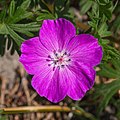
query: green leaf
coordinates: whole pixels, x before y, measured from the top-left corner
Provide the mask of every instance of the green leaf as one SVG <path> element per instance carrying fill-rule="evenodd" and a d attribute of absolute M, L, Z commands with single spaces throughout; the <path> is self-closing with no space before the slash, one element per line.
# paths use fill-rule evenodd
<path fill-rule="evenodd" d="M 8 31 L 5 24 L 3 23 L 1 24 L 0 22 L 0 34 L 8 34 Z"/>
<path fill-rule="evenodd" d="M 1 11 L 0 14 L 0 22 L 1 24 L 4 20 L 6 16 L 6 9 L 5 9 Z"/>
<path fill-rule="evenodd" d="M 115 33 L 118 33 L 116 32 L 120 30 L 120 16 L 117 16 L 117 17 L 114 22 L 112 28 L 113 29 Z"/>
<path fill-rule="evenodd" d="M 100 65 L 101 70 L 100 71 L 99 70 L 97 74 L 101 76 L 107 77 L 108 78 L 112 78 L 119 79 L 120 77 L 120 57 L 116 59 L 112 59 L 111 62 L 112 63 L 110 64 L 105 63 Z M 113 67 L 111 67 L 111 65 L 112 64 Z"/>
<path fill-rule="evenodd" d="M 116 78 L 117 77 L 116 72 L 117 71 L 113 69 L 106 63 L 102 64 L 104 65 L 100 65 L 101 71 L 100 71 L 97 73 L 98 75 L 103 76 L 109 78 Z"/>
<path fill-rule="evenodd" d="M 11 24 L 9 25 L 11 28 L 16 30 L 19 29 L 22 31 L 22 30 L 29 31 L 38 31 L 40 29 L 40 25 L 42 25 L 37 23 L 37 22 L 31 22 L 33 23 L 21 24 Z"/>
<path fill-rule="evenodd" d="M 9 11 L 8 12 L 9 16 L 13 16 L 15 11 L 15 2 L 16 1 L 12 0 L 10 4 Z"/>
<path fill-rule="evenodd" d="M 108 29 L 108 27 L 106 23 L 102 23 L 104 24 L 101 24 L 100 29 L 99 27 L 98 34 L 102 37 L 106 37 L 111 35 L 111 32 L 106 30 Z"/>
<path fill-rule="evenodd" d="M 0 110 L 0 114 L 4 111 L 3 110 L 3 109 Z M 0 117 L 1 117 L 2 116 L 0 116 Z"/>
<path fill-rule="evenodd" d="M 26 0 L 21 4 L 20 8 L 24 10 L 25 12 L 26 8 L 27 10 L 31 2 L 31 0 Z"/>
<path fill-rule="evenodd" d="M 34 34 L 25 29 L 16 28 L 10 27 L 15 31 L 21 33 L 27 36 L 32 37 L 34 36 Z"/>
<path fill-rule="evenodd" d="M 8 26 L 7 25 L 8 32 L 10 36 L 11 36 L 18 46 L 22 45 L 20 44 L 25 40 L 22 38 L 15 32 Z"/>
<path fill-rule="evenodd" d="M 36 20 L 39 21 L 41 21 L 47 19 L 55 19 L 55 18 L 51 13 L 45 12 L 44 13 L 40 13 Z"/>
<path fill-rule="evenodd" d="M 104 45 L 102 46 L 106 45 L 104 46 L 109 45 L 107 44 L 111 42 L 107 39 L 99 39 L 99 43 L 101 46 Z"/>
<path fill-rule="evenodd" d="M 8 120 L 7 116 L 5 115 L 0 115 L 0 120 Z M 0 112 L 1 114 L 1 110 Z"/>
<path fill-rule="evenodd" d="M 98 114 L 105 108 L 114 94 L 116 94 L 117 90 L 119 90 L 120 89 L 120 85 L 119 82 L 120 84 L 120 79 L 116 80 L 113 81 L 113 82 L 106 84 L 102 84 L 104 83 L 95 86 L 95 92 L 93 98 L 94 99 L 96 99 L 96 102 L 99 98 L 100 102 L 100 103 L 97 110 Z"/>
<path fill-rule="evenodd" d="M 111 3 L 104 5 L 100 5 L 99 7 L 100 15 L 103 16 L 103 13 L 107 18 L 109 21 L 112 17 L 112 10 L 110 9 L 112 5 L 112 3 Z"/>
<path fill-rule="evenodd" d="M 100 103 L 98 107 L 98 108 L 97 112 L 98 110 L 98 114 L 106 107 L 112 97 L 120 88 L 120 79 L 118 80 L 116 80 L 108 84 L 104 84 L 100 87 L 97 89 L 96 88 L 97 93 L 95 93 L 100 95 L 100 92 L 97 91 L 101 91 L 101 96 L 102 94 L 103 98 Z"/>
<path fill-rule="evenodd" d="M 101 5 L 105 5 L 109 3 L 111 1 L 107 0 L 97 0 L 97 2 Z"/>
<path fill-rule="evenodd" d="M 80 12 L 82 13 L 80 14 L 85 14 L 92 6 L 93 5 L 93 1 L 88 1 L 90 0 L 86 1 L 84 5 L 80 6 L 82 7 Z"/>
<path fill-rule="evenodd" d="M 40 25 L 39 24 L 37 24 L 37 22 L 28 23 L 28 24 L 11 24 L 9 25 L 12 29 L 20 33 L 22 33 L 30 37 L 32 37 L 34 36 L 33 33 L 31 33 L 33 31 L 34 33 L 35 31 L 39 31 L 40 28 Z M 32 31 L 30 32 L 30 31 Z"/>
<path fill-rule="evenodd" d="M 104 10 L 104 12 L 103 12 L 106 17 L 110 20 L 112 18 L 112 14 L 111 10 Z"/>
<path fill-rule="evenodd" d="M 14 16 L 7 20 L 7 23 L 15 23 L 19 22 L 19 21 L 24 19 L 27 18 L 27 19 L 33 15 L 32 12 L 29 12 L 23 11 L 21 8 L 19 9 L 15 12 Z"/>
<path fill-rule="evenodd" d="M 118 110 L 116 115 L 118 119 L 119 120 L 120 118 L 120 110 Z"/>
<path fill-rule="evenodd" d="M 6 23 L 10 23 L 8 24 L 13 23 L 20 22 L 18 21 L 25 19 L 25 18 L 29 19 L 27 18 L 32 17 L 33 13 L 31 12 L 26 11 L 26 10 L 29 6 L 30 4 L 30 0 L 26 0 L 20 5 L 22 6 L 17 7 L 16 11 L 15 11 L 14 15 L 7 18 Z"/>

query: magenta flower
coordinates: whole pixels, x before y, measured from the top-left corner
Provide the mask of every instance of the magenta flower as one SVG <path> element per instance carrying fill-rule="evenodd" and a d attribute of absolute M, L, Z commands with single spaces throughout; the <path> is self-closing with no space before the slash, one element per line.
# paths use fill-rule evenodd
<path fill-rule="evenodd" d="M 22 45 L 21 47 L 21 51 L 22 53 L 20 57 L 20 61 L 24 66 L 27 72 L 30 74 L 34 75 L 32 79 L 32 85 L 39 95 L 45 97 L 52 102 L 58 102 L 62 100 L 67 96 L 68 96 L 74 100 L 78 100 L 82 98 L 89 89 L 91 89 L 94 83 L 95 77 L 95 73 L 94 66 L 98 65 L 100 62 L 102 58 L 102 49 L 100 45 L 98 44 L 98 40 L 91 35 L 87 34 L 76 35 L 76 31 L 75 28 L 72 23 L 65 19 L 61 18 L 60 19 L 54 20 L 44 20 L 41 29 L 40 27 L 39 37 L 35 37 L 25 41 Z"/>

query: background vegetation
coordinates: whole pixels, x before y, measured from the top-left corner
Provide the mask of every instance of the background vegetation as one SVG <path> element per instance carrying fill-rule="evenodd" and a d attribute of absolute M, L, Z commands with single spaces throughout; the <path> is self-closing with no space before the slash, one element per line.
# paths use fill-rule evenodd
<path fill-rule="evenodd" d="M 90 120 L 88 119 L 95 120 L 120 120 L 120 6 L 120 0 L 0 0 L 0 89 L 1 87 L 0 98 L 1 105 L 0 114 L 0 120 L 24 120 L 37 120 L 41 119 L 46 120 Z M 43 20 L 46 19 L 55 19 L 58 18 L 65 18 L 71 21 L 76 27 L 78 34 L 83 33 L 89 33 L 93 35 L 98 38 L 100 44 L 103 48 L 104 54 L 103 59 L 100 65 L 96 67 L 97 74 L 96 81 L 94 86 L 85 96 L 81 101 L 73 101 L 66 97 L 63 101 L 58 104 L 54 104 L 39 96 L 37 94 L 33 89 L 30 84 L 31 76 L 27 75 L 22 66 L 18 63 L 18 59 L 17 52 L 20 56 L 20 46 L 23 41 L 32 37 L 38 35 L 39 30 Z M 45 105 L 43 106 L 52 105 L 66 106 L 70 108 L 69 111 L 56 112 L 52 112 L 38 113 L 28 113 L 18 114 L 8 113 L 11 115 L 3 115 L 4 112 L 2 108 L 24 106 L 32 106 L 36 106 Z M 73 112 L 76 108 L 79 112 Z M 48 109 L 48 107 L 45 108 Z"/>

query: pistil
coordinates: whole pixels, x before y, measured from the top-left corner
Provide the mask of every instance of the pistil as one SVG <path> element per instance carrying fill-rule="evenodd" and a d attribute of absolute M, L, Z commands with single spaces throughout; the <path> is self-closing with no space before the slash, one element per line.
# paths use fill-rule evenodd
<path fill-rule="evenodd" d="M 48 58 L 45 60 L 48 62 L 48 66 L 52 66 L 53 68 L 53 72 L 57 66 L 59 68 L 63 68 L 67 65 L 68 65 L 71 60 L 70 58 L 70 54 L 69 54 L 66 52 L 58 52 L 54 51 L 52 55 L 48 55 Z"/>

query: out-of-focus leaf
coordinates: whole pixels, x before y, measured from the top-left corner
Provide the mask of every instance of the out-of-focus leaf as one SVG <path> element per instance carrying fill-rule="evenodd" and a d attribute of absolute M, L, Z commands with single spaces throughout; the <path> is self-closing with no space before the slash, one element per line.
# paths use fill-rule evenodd
<path fill-rule="evenodd" d="M 120 16 L 118 16 L 115 20 L 112 27 L 112 30 L 114 30 L 115 34 L 118 33 L 116 32 L 120 30 Z"/>
<path fill-rule="evenodd" d="M 116 58 L 118 59 L 113 59 L 111 60 L 111 64 L 109 64 L 105 63 L 100 65 L 101 70 L 98 72 L 98 75 L 103 76 L 108 78 L 112 78 L 119 79 L 120 77 L 120 58 Z"/>
<path fill-rule="evenodd" d="M 20 44 L 25 40 L 22 38 L 16 33 L 8 26 L 7 25 L 8 32 L 10 36 L 11 36 L 18 46 L 22 45 Z"/>
<path fill-rule="evenodd" d="M 0 22 L 3 22 L 6 16 L 6 9 L 5 9 L 1 11 L 0 14 Z"/>
<path fill-rule="evenodd" d="M 111 35 L 111 32 L 106 30 L 108 29 L 108 27 L 106 23 L 103 23 L 100 27 L 98 31 L 98 34 L 102 37 L 106 37 Z"/>
<path fill-rule="evenodd" d="M 88 1 L 90 0 L 86 1 L 84 5 L 80 6 L 82 7 L 80 12 L 83 14 L 84 14 L 90 9 L 94 2 L 92 1 Z"/>
<path fill-rule="evenodd" d="M 101 5 L 107 5 L 105 4 L 109 3 L 109 0 L 97 0 L 97 2 Z"/>
<path fill-rule="evenodd" d="M 0 120 L 8 120 L 6 115 L 0 115 Z M 1 110 L 0 112 L 1 114 Z"/>
<path fill-rule="evenodd" d="M 103 16 L 103 13 L 107 18 L 109 20 L 110 20 L 112 16 L 112 12 L 111 8 L 112 6 L 112 2 L 107 3 L 109 4 L 104 5 L 100 5 L 99 7 L 100 15 Z"/>
<path fill-rule="evenodd" d="M 18 22 L 23 19 L 28 18 L 33 15 L 32 12 L 29 12 L 25 10 L 29 7 L 31 1 L 29 0 L 25 0 L 21 5 L 20 7 L 19 5 L 15 11 L 14 15 L 10 17 L 7 18 L 6 22 L 9 23 L 14 23 Z"/>
<path fill-rule="evenodd" d="M 16 1 L 12 0 L 10 4 L 10 6 L 8 12 L 9 16 L 13 16 L 15 11 L 15 2 Z"/>
<path fill-rule="evenodd" d="M 64 6 L 64 5 L 67 0 L 56 0 L 55 3 L 56 6 L 60 7 Z"/>
<path fill-rule="evenodd" d="M 107 62 L 108 60 L 112 60 L 114 57 L 114 59 L 118 59 L 119 58 L 120 60 L 120 52 L 108 44 L 103 43 L 104 39 L 101 40 L 103 41 L 99 40 L 99 42 L 102 47 L 104 52 L 102 60 Z"/>
<path fill-rule="evenodd" d="M 27 10 L 31 2 L 31 0 L 26 0 L 21 4 L 20 8 L 24 10 L 25 12 L 26 8 Z"/>
<path fill-rule="evenodd" d="M 21 29 L 22 32 L 22 30 L 29 31 L 38 31 L 40 28 L 40 24 L 37 24 L 37 22 L 31 22 L 33 23 L 23 24 L 10 24 L 9 26 L 13 29 Z"/>
<path fill-rule="evenodd" d="M 0 34 L 8 34 L 8 31 L 5 24 L 3 23 L 1 24 L 0 22 Z"/>
<path fill-rule="evenodd" d="M 101 68 L 102 70 L 98 72 L 98 75 L 110 78 L 116 78 L 117 74 L 116 75 L 116 70 L 113 69 L 106 63 L 107 64 L 103 63 L 105 64 L 101 66 Z"/>
<path fill-rule="evenodd" d="M 55 18 L 51 13 L 45 12 L 44 13 L 40 13 L 36 20 L 39 21 L 41 21 L 47 19 L 55 19 Z"/>
<path fill-rule="evenodd" d="M 31 22 L 33 23 L 23 24 L 10 24 L 9 26 L 14 30 L 20 33 L 22 33 L 30 37 L 33 37 L 35 35 L 32 33 L 31 32 L 39 31 L 40 27 L 39 23 L 38 25 L 37 22 Z"/>
<path fill-rule="evenodd" d="M 108 19 L 110 20 L 112 18 L 112 14 L 111 10 L 104 10 L 104 12 L 103 12 Z"/>
<path fill-rule="evenodd" d="M 118 79 L 108 84 L 104 84 L 97 86 L 96 87 L 96 91 L 95 96 L 97 96 L 100 97 L 98 96 L 102 97 L 102 98 L 97 110 L 98 112 L 98 114 L 106 107 L 112 97 L 120 88 L 120 79 Z"/>
<path fill-rule="evenodd" d="M 101 70 L 96 73 L 100 76 L 103 76 L 109 78 L 113 78 L 114 80 L 113 82 L 106 84 L 104 84 L 96 86 L 96 92 L 94 96 L 98 97 L 101 96 L 102 96 L 102 99 L 99 106 L 98 107 L 98 113 L 102 111 L 107 105 L 109 102 L 111 98 L 120 88 L 120 57 L 119 57 L 115 59 L 112 59 L 109 64 L 108 63 L 104 63 L 100 65 Z"/>
<path fill-rule="evenodd" d="M 55 3 L 55 11 L 57 18 L 62 18 L 60 17 L 66 18 L 64 17 L 69 15 L 70 15 L 69 10 L 70 5 L 70 1 L 68 0 L 56 0 Z M 67 17 L 67 18 L 68 18 L 69 17 Z"/>
<path fill-rule="evenodd" d="M 19 21 L 24 19 L 27 18 L 27 19 L 33 15 L 32 12 L 30 12 L 22 11 L 24 10 L 20 8 L 20 9 L 16 11 L 13 17 L 7 20 L 7 23 L 14 23 L 19 22 Z"/>
<path fill-rule="evenodd" d="M 23 34 L 27 36 L 32 37 L 34 36 L 34 34 L 26 30 L 18 28 L 13 28 L 14 30 L 15 31 Z"/>
<path fill-rule="evenodd" d="M 38 24 L 36 23 L 38 22 L 33 22 L 25 24 L 16 24 L 19 22 L 24 19 L 28 19 L 33 16 L 33 13 L 32 12 L 28 12 L 27 10 L 29 6 L 31 1 L 29 0 L 27 0 L 23 1 L 21 5 L 17 6 L 17 3 L 15 7 L 15 2 L 16 1 L 12 0 L 10 4 L 8 11 L 7 9 L 8 16 L 5 16 L 4 14 L 5 17 L 3 21 L 1 19 L 3 19 L 3 12 L 2 14 L 1 12 L 0 27 L 0 34 L 7 35 L 9 35 L 14 41 L 14 43 L 18 45 L 19 48 L 21 44 L 24 40 L 20 35 L 22 35 L 26 37 L 27 36 L 32 37 L 35 35 L 32 32 L 38 31 L 40 29 L 40 25 Z"/>

